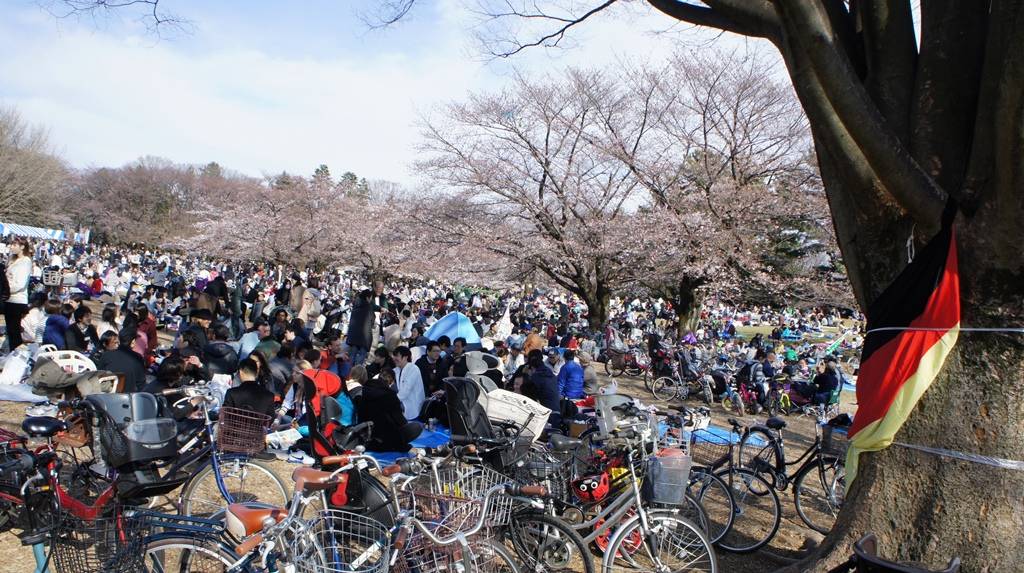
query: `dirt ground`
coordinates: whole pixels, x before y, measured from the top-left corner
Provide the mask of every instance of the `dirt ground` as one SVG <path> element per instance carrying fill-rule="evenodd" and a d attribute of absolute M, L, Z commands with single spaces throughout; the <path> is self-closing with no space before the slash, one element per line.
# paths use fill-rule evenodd
<path fill-rule="evenodd" d="M 752 554 L 737 555 L 718 551 L 719 571 L 733 573 L 751 573 L 769 571 L 790 564 L 799 558 L 802 553 L 820 541 L 822 536 L 806 527 L 796 514 L 790 488 L 779 494 L 783 515 L 782 523 L 776 536 L 768 546 Z M 31 548 L 22 546 L 13 534 L 1 534 L 0 542 L 0 573 L 28 573 L 34 571 L 34 563 Z M 790 456 L 799 455 L 814 439 L 814 421 L 813 417 L 791 416 L 786 419 L 788 426 L 784 432 L 787 445 L 787 451 Z M 0 426 L 19 433 L 26 407 L 30 404 L 0 401 Z M 652 396 L 645 389 L 641 379 L 621 376 L 618 380 L 620 392 L 628 394 L 648 403 L 654 403 Z M 726 418 L 730 417 L 719 404 L 712 406 L 712 425 L 727 428 Z M 295 465 L 275 460 L 270 462 L 278 475 L 287 481 Z M 841 411 L 853 414 L 856 408 L 853 393 L 843 392 Z M 748 416 L 740 421 L 747 425 L 764 421 L 764 416 Z M 173 511 L 172 506 L 166 505 L 160 510 Z M 601 377 L 605 378 L 601 365 L 597 365 Z M 691 406 L 698 403 L 691 401 Z"/>

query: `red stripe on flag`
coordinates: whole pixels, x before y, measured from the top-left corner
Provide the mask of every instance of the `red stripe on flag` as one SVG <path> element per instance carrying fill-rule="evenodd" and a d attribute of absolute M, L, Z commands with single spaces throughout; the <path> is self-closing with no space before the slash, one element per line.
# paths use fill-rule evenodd
<path fill-rule="evenodd" d="M 954 231 L 951 238 L 943 275 L 921 315 L 908 324 L 908 328 L 938 328 L 942 331 L 904 331 L 871 354 L 867 361 L 861 364 L 857 382 L 858 409 L 849 433 L 851 437 L 868 425 L 883 418 L 907 380 L 916 372 L 923 357 L 960 319 L 959 284 L 957 253 Z"/>

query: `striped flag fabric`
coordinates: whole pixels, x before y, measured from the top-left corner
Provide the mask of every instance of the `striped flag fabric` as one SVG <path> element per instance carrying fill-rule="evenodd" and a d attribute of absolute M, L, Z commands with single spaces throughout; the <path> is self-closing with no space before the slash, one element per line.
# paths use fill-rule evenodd
<path fill-rule="evenodd" d="M 891 444 L 897 432 L 936 377 L 957 340 L 960 326 L 960 294 L 955 230 L 952 222 L 955 209 L 949 207 L 942 228 L 869 308 L 867 315 L 867 334 L 863 348 L 856 391 L 858 408 L 849 432 L 850 440 L 846 466 L 848 488 L 855 478 L 860 453 L 884 449 Z"/>

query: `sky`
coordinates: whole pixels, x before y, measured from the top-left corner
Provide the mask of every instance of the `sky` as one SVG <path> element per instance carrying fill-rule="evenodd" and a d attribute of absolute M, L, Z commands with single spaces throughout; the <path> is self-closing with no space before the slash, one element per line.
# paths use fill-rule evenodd
<path fill-rule="evenodd" d="M 412 168 L 420 138 L 418 122 L 445 102 L 463 100 L 472 92 L 500 90 L 515 70 L 529 74 L 553 73 L 568 65 L 605 67 L 625 60 L 660 64 L 674 49 L 700 49 L 714 43 L 725 49 L 747 49 L 753 42 L 683 26 L 636 1 L 597 17 L 573 32 L 564 49 L 534 49 L 505 61 L 484 59 L 473 35 L 482 28 L 471 12 L 477 0 L 421 0 L 405 20 L 385 30 L 373 30 L 363 21 L 377 0 L 307 0 L 288 2 L 265 0 L 161 0 L 165 10 L 192 22 L 187 31 L 166 30 L 154 35 L 131 9 L 93 17 L 59 17 L 57 0 L 50 11 L 40 7 L 40 0 L 3 0 L 0 11 L 0 105 L 15 106 L 27 121 L 47 127 L 56 150 L 74 167 L 120 166 L 143 156 L 162 157 L 178 163 L 204 164 L 213 161 L 239 172 L 256 176 L 286 171 L 309 176 L 318 164 L 327 164 L 335 176 L 349 170 L 366 179 L 386 179 L 414 187 L 418 180 Z"/>

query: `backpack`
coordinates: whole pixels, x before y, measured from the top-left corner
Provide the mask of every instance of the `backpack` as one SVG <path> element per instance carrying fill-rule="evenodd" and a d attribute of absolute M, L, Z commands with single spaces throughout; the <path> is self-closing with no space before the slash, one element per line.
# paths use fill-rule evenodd
<path fill-rule="evenodd" d="M 10 298 L 11 292 L 10 286 L 6 274 L 6 264 L 0 262 L 0 302 L 5 302 Z"/>

